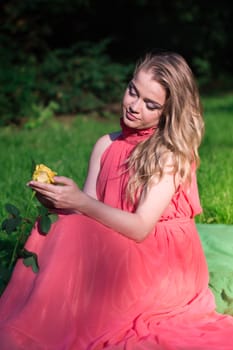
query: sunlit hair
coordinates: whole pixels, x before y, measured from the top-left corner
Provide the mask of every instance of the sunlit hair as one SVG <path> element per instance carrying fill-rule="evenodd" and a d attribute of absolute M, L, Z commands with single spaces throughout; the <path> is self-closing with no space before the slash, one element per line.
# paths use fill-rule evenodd
<path fill-rule="evenodd" d="M 152 178 L 158 182 L 164 174 L 165 165 L 170 164 L 172 173 L 178 175 L 181 182 L 187 185 L 191 180 L 191 174 L 192 164 L 195 163 L 198 167 L 200 162 L 198 151 L 203 135 L 204 129 L 204 125 L 201 106 L 198 89 L 192 72 L 184 58 L 178 54 L 170 52 L 163 52 L 155 54 L 149 53 L 137 64 L 134 73 L 135 77 L 139 71 L 150 72 L 154 80 L 163 86 L 166 92 L 166 98 L 164 107 L 159 122 L 158 127 L 155 132 L 150 138 L 136 146 L 129 159 L 128 166 L 131 173 L 130 180 L 128 186 L 128 192 L 132 200 L 138 191 L 149 188 Z"/>

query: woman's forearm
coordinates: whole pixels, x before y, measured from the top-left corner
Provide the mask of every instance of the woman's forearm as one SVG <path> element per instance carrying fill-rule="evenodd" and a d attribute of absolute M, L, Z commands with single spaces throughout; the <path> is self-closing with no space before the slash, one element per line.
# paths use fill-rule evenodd
<path fill-rule="evenodd" d="M 79 198 L 79 203 L 77 206 L 77 211 L 82 213 L 96 220 L 131 239 L 139 242 L 143 240 L 147 235 L 150 231 L 150 227 L 139 214 L 135 213 L 131 213 L 117 208 L 114 208 L 99 201 L 83 193 Z"/>

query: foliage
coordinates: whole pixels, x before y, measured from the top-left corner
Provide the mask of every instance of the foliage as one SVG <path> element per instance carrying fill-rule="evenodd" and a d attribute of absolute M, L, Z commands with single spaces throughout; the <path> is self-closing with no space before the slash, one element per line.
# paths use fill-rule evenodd
<path fill-rule="evenodd" d="M 171 2 L 143 0 L 119 0 L 115 2 L 105 1 L 97 2 L 93 0 L 56 0 L 49 2 L 41 0 L 10 1 L 0 1 L 0 20 L 1 24 L 0 39 L 0 82 L 1 86 L 0 101 L 0 125 L 15 123 L 20 124 L 32 119 L 34 123 L 37 118 L 43 119 L 39 114 L 51 107 L 50 103 L 56 103 L 58 107 L 54 112 L 61 114 L 79 113 L 93 111 L 102 112 L 104 105 L 114 103 L 119 100 L 119 96 L 132 68 L 129 62 L 133 62 L 145 51 L 158 48 L 179 51 L 188 61 L 192 67 L 201 87 L 208 88 L 220 80 L 224 81 L 228 80 L 232 87 L 232 63 L 233 55 L 232 46 L 233 32 L 231 28 L 232 8 L 227 0 L 213 3 L 209 2 L 185 0 Z M 39 110 L 35 111 L 35 106 L 39 106 Z"/>
<path fill-rule="evenodd" d="M 58 112 L 63 113 L 88 112 L 94 110 L 102 110 L 106 103 L 115 102 L 119 100 L 119 96 L 122 92 L 123 88 L 131 67 L 119 65 L 111 62 L 109 57 L 105 53 L 106 47 L 109 41 L 105 40 L 96 45 L 90 45 L 90 43 L 85 42 L 75 45 L 68 49 L 60 49 L 52 51 L 45 57 L 39 68 L 39 77 L 38 92 L 42 100 L 46 99 L 56 101 L 59 107 Z"/>
<path fill-rule="evenodd" d="M 34 273 L 37 273 L 39 270 L 39 266 L 37 254 L 35 252 L 29 251 L 24 247 L 25 243 L 29 236 L 33 225 L 36 219 L 38 218 L 39 233 L 46 235 L 49 232 L 51 224 L 57 219 L 57 215 L 49 212 L 47 208 L 43 207 L 42 205 L 38 206 L 38 217 L 29 217 L 29 210 L 33 199 L 35 195 L 35 192 L 32 192 L 31 200 L 29 202 L 24 216 L 22 216 L 20 210 L 16 206 L 9 203 L 5 204 L 5 210 L 7 213 L 7 217 L 2 221 L 1 228 L 1 234 L 0 239 L 3 241 L 7 241 L 9 236 L 13 235 L 14 239 L 14 243 L 11 251 L 10 249 L 4 254 L 5 259 L 2 259 L 0 263 L 0 294 L 5 287 L 5 286 L 11 274 L 16 261 L 20 258 L 22 259 L 23 263 L 26 267 L 31 267 Z M 9 255 L 9 250 L 11 252 Z"/>
<path fill-rule="evenodd" d="M 36 257 L 33 252 L 28 252 L 22 249 L 24 241 L 28 238 L 36 218 L 40 217 L 40 224 L 43 232 L 48 232 L 51 223 L 57 217 L 52 215 L 42 206 L 38 206 L 36 201 L 32 200 L 27 187 L 25 192 L 25 184 L 31 176 L 31 172 L 27 172 L 31 165 L 31 160 L 34 159 L 33 164 L 42 162 L 49 163 L 62 174 L 75 178 L 78 174 L 78 179 L 82 186 L 84 179 L 91 148 L 97 137 L 101 135 L 103 131 L 107 132 L 114 128 L 118 127 L 118 121 L 108 120 L 108 125 L 103 121 L 96 122 L 89 124 L 88 118 L 81 116 L 70 123 L 66 121 L 62 123 L 58 121 L 50 120 L 44 125 L 30 130 L 26 129 L 19 129 L 11 126 L 0 128 L 0 146 L 2 151 L 0 155 L 1 163 L 5 165 L 2 168 L 2 180 L 0 184 L 1 197 L 0 206 L 0 295 L 11 275 L 13 265 L 20 256 L 26 264 L 32 266 L 36 269 Z M 17 252 L 13 260 L 12 257 L 17 242 Z M 9 200 L 14 203 L 6 206 Z M 27 208 L 24 207 L 27 202 Z"/>
<path fill-rule="evenodd" d="M 119 129 L 119 115 L 96 119 L 87 114 L 69 119 L 49 118 L 46 123 L 31 129 L 21 128 L 10 126 L 0 128 L 0 146 L 1 150 L 0 161 L 4 165 L 1 169 L 0 196 L 0 214 L 1 222 L 8 218 L 5 214 L 15 217 L 10 225 L 3 224 L 4 231 L 0 229 L 0 252 L 2 287 L 6 284 L 9 277 L 9 265 L 16 240 L 19 236 L 18 229 L 20 225 L 24 225 L 24 231 L 27 236 L 30 231 L 35 218 L 42 214 L 33 200 L 29 206 L 28 215 L 26 215 L 25 203 L 30 203 L 30 194 L 28 190 L 25 191 L 25 184 L 31 176 L 28 172 L 32 158 L 38 163 L 51 164 L 52 168 L 56 169 L 59 174 L 73 178 L 82 187 L 88 167 L 88 162 L 92 147 L 97 139 L 102 135 Z M 198 171 L 198 183 L 203 213 L 195 218 L 198 223 L 212 223 L 233 224 L 233 179 L 232 172 L 233 154 L 232 150 L 233 140 L 233 125 L 232 121 L 233 111 L 233 94 L 218 95 L 210 97 L 203 97 L 204 112 L 206 127 L 206 133 L 200 149 L 201 165 Z M 13 209 L 11 215 L 5 205 L 10 200 L 17 209 Z M 45 226 L 49 223 L 45 216 Z M 10 233 L 5 232 L 15 229 Z M 28 263 L 32 262 L 30 257 Z M 43 206 L 40 210 L 44 211 Z"/>
<path fill-rule="evenodd" d="M 11 126 L 0 128 L 0 145 L 1 151 L 0 160 L 2 165 L 0 188 L 1 197 L 0 204 L 0 217 L 4 217 L 3 206 L 11 197 L 11 202 L 20 208 L 24 207 L 26 202 L 30 200 L 24 185 L 32 175 L 28 172 L 33 158 L 37 163 L 51 164 L 52 168 L 57 169 L 58 173 L 72 178 L 82 186 L 86 175 L 89 157 L 92 147 L 97 139 L 103 134 L 119 129 L 119 114 L 108 118 L 100 117 L 96 118 L 92 115 L 84 114 L 68 118 L 59 117 L 48 120 L 46 124 L 30 130 L 26 129 L 19 129 Z M 233 113 L 232 94 L 219 94 L 215 96 L 202 98 L 206 128 L 205 136 L 200 149 L 201 165 L 198 171 L 199 188 L 204 214 L 197 218 L 202 222 L 209 222 L 233 224 L 233 182 L 232 171 L 233 155 L 232 151 L 233 139 L 233 126 L 232 119 Z M 33 214 L 38 211 L 32 205 Z"/>
<path fill-rule="evenodd" d="M 228 0 L 209 2 L 186 0 L 182 0 L 170 2 L 145 0 L 120 0 L 113 2 L 103 0 L 98 2 L 91 0 L 54 0 L 50 2 L 42 0 L 26 0 L 22 1 L 14 0 L 9 1 L 3 0 L 0 5 L 1 34 L 9 40 L 13 38 L 16 47 L 25 53 L 25 58 L 29 54 L 33 54 L 40 59 L 51 50 L 71 47 L 78 43 L 88 40 L 93 44 L 99 42 L 108 37 L 115 39 L 107 51 L 112 55 L 124 60 L 128 57 L 131 61 L 138 53 L 154 47 L 177 49 L 185 54 L 190 61 L 197 58 L 207 62 L 212 72 L 216 74 L 216 67 L 227 72 L 232 71 L 232 32 L 231 28 L 232 10 Z"/>
<path fill-rule="evenodd" d="M 24 124 L 24 127 L 28 129 L 31 129 L 36 128 L 42 125 L 52 118 L 54 116 L 54 112 L 58 110 L 59 107 L 58 104 L 52 101 L 48 104 L 48 106 L 44 108 L 44 107 L 40 105 L 32 104 L 31 108 L 31 112 L 30 116 Z"/>
<path fill-rule="evenodd" d="M 28 128 L 32 128 L 41 124 L 49 118 L 56 112 L 58 114 L 71 114 L 79 112 L 101 111 L 106 104 L 118 101 L 119 95 L 122 91 L 131 67 L 117 64 L 111 62 L 109 57 L 104 52 L 108 41 L 104 41 L 92 47 L 87 43 L 83 43 L 74 46 L 68 49 L 58 49 L 47 53 L 41 62 L 38 62 L 34 56 L 25 60 L 18 55 L 16 62 L 14 62 L 15 58 L 10 49 L 0 49 L 2 64 L 0 67 L 0 83 L 2 87 L 2 91 L 0 95 L 0 113 L 1 117 L 0 125 L 5 125 L 10 123 L 23 124 Z"/>
<path fill-rule="evenodd" d="M 27 116 L 31 111 L 32 105 L 34 105 L 38 102 L 38 98 L 34 92 L 36 77 L 36 68 L 33 60 L 28 59 L 24 61 L 21 61 L 21 57 L 18 57 L 18 62 L 14 63 L 15 54 L 13 49 L 0 47 L 0 55 L 1 59 L 0 72 L 0 83 L 1 87 L 0 100 L 0 126 L 7 124 L 10 121 L 17 124 L 20 120 L 20 118 Z"/>

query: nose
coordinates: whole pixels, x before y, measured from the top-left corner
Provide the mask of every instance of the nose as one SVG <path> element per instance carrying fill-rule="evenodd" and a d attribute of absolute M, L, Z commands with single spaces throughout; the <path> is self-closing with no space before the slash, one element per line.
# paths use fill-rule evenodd
<path fill-rule="evenodd" d="M 139 104 L 140 106 L 139 100 L 132 102 L 129 107 L 129 112 L 132 113 L 138 113 L 139 111 Z"/>

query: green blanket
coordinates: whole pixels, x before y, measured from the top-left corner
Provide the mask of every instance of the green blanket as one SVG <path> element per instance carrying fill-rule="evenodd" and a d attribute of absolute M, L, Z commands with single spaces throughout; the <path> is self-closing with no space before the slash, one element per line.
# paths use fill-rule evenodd
<path fill-rule="evenodd" d="M 215 296 L 217 307 L 217 311 L 233 315 L 233 225 L 213 224 L 196 224 L 200 236 L 207 260 L 209 269 L 210 277 L 209 285 Z"/>

